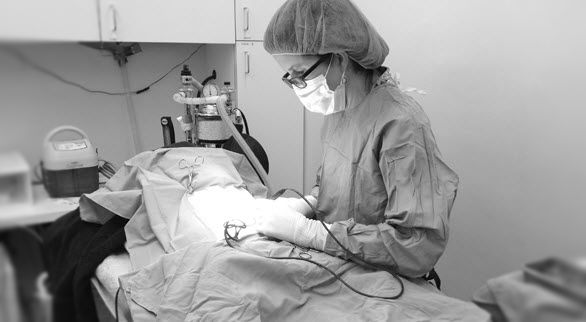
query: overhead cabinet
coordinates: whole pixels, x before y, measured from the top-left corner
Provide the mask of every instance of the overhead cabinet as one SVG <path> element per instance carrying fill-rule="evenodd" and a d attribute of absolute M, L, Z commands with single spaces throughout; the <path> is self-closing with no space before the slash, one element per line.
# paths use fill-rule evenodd
<path fill-rule="evenodd" d="M 235 40 L 262 41 L 265 30 L 274 13 L 285 1 L 281 0 L 161 0 L 56 0 L 52 1 L 20 0 L 20 1 L 0 1 L 0 41 L 107 41 L 136 42 L 197 43 L 216 43 L 233 44 Z"/>
<path fill-rule="evenodd" d="M 0 1 L 0 41 L 104 41 L 137 42 L 196 43 L 210 43 L 231 44 L 235 43 L 235 21 L 234 0 L 149 0 L 59 0 L 49 1 L 27 0 Z"/>
<path fill-rule="evenodd" d="M 99 41 L 99 18 L 97 12 L 97 2 L 93 0 L 65 0 L 49 1 L 29 0 L 7 1 L 1 0 L 0 5 L 0 42 L 11 41 Z"/>
<path fill-rule="evenodd" d="M 283 72 L 274 59 L 265 51 L 261 42 L 243 42 L 237 41 L 236 46 L 238 105 L 245 113 L 250 126 L 252 136 L 259 141 L 266 151 L 270 162 L 269 178 L 275 190 L 282 188 L 294 188 L 301 192 L 303 188 L 303 108 L 293 91 L 280 80 Z"/>
<path fill-rule="evenodd" d="M 101 41 L 140 42 L 190 43 L 231 44 L 235 43 L 234 26 L 234 0 L 161 0 L 155 1 L 133 0 L 99 0 L 100 24 Z"/>
<path fill-rule="evenodd" d="M 235 0 L 236 2 L 235 18 L 236 22 L 236 40 L 255 41 L 262 41 L 264 37 L 264 33 L 268 25 L 274 14 L 285 1 L 283 0 Z"/>
<path fill-rule="evenodd" d="M 266 150 L 270 163 L 269 177 L 275 190 L 282 188 L 293 188 L 299 191 L 303 191 L 304 170 L 303 127 L 303 108 L 292 90 L 280 81 L 283 71 L 272 57 L 263 48 L 264 33 L 274 14 L 286 0 L 235 0 L 236 62 L 238 104 L 245 112 L 252 130 L 252 136 L 258 140 Z"/>

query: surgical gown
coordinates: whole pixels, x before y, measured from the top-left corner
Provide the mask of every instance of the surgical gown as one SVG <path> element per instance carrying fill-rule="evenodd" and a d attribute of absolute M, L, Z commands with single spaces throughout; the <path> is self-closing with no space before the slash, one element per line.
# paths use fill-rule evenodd
<path fill-rule="evenodd" d="M 457 192 L 458 176 L 447 165 L 440 154 L 427 117 L 418 103 L 400 90 L 388 71 L 382 67 L 384 72 L 366 98 L 358 106 L 339 113 L 325 116 L 322 132 L 323 156 L 317 179 L 317 185 L 313 193 L 318 200 L 317 207 L 325 222 L 332 223 L 331 230 L 336 237 L 349 251 L 369 262 L 391 267 L 404 276 L 417 277 L 424 275 L 432 269 L 445 249 L 449 232 L 449 216 Z M 328 235 L 324 251 L 333 255 L 344 256 L 345 251 Z"/>

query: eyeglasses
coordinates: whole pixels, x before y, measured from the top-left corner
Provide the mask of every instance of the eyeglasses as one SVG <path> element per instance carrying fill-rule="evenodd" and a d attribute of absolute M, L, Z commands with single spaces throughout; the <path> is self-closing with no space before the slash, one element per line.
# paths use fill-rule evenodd
<path fill-rule="evenodd" d="M 291 88 L 294 86 L 301 89 L 305 88 L 307 85 L 305 78 L 316 68 L 324 61 L 330 56 L 328 55 L 324 55 L 314 64 L 301 75 L 296 77 L 289 78 L 290 74 L 288 71 L 282 78 L 282 81 L 286 84 Z"/>

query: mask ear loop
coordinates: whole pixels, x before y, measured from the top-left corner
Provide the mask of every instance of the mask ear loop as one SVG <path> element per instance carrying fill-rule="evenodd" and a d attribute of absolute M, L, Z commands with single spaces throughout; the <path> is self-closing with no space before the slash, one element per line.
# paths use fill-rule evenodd
<path fill-rule="evenodd" d="M 347 62 L 345 68 L 343 70 L 342 76 L 340 82 L 341 83 L 337 86 L 344 85 L 346 83 L 346 79 L 345 74 L 348 68 L 348 65 L 350 61 L 349 57 L 346 54 Z"/>
<path fill-rule="evenodd" d="M 343 71 L 339 84 L 335 87 L 337 88 L 340 86 L 345 84 L 346 82 L 345 74 L 346 72 L 347 66 L 346 67 Z M 333 58 L 334 54 L 331 54 L 330 63 L 329 61 L 328 67 L 324 76 L 326 79 L 327 81 L 327 76 L 329 72 Z M 329 85 L 328 88 L 329 90 Z"/>

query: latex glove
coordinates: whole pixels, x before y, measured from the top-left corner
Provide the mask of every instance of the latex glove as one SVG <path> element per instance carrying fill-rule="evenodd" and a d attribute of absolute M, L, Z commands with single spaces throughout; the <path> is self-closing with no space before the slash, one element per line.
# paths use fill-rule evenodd
<path fill-rule="evenodd" d="M 274 200 L 258 199 L 256 205 L 258 212 L 256 220 L 256 227 L 257 231 L 267 236 L 290 242 L 303 247 L 307 247 L 319 250 L 324 250 L 328 233 L 319 221 L 308 219 L 300 213 L 286 206 L 281 202 L 277 202 Z"/>
<path fill-rule="evenodd" d="M 296 198 L 278 197 L 275 201 L 284 205 L 285 205 L 291 209 L 302 214 L 306 217 L 310 217 L 313 216 L 313 212 L 311 208 L 306 201 L 301 198 Z M 310 195 L 304 197 L 311 203 L 314 208 L 317 203 L 317 199 Z"/>

